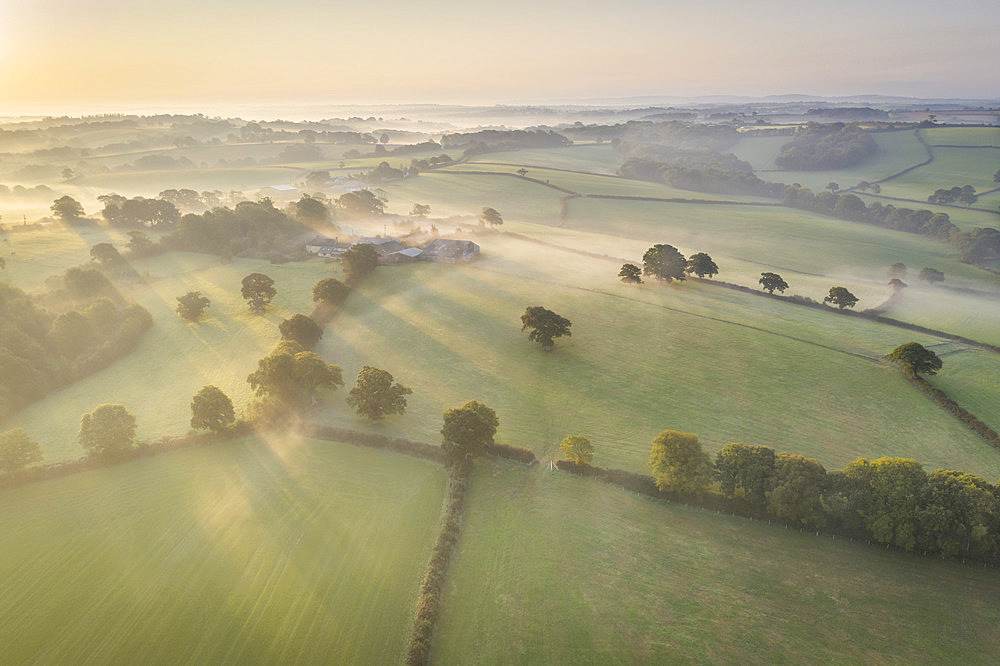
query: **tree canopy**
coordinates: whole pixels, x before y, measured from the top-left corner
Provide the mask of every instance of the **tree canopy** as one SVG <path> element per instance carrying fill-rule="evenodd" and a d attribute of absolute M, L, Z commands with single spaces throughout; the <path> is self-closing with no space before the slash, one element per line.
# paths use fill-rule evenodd
<path fill-rule="evenodd" d="M 889 360 L 898 363 L 903 370 L 909 374 L 922 374 L 935 375 L 942 367 L 944 362 L 932 351 L 915 342 L 909 342 L 895 348 L 888 356 Z"/>
<path fill-rule="evenodd" d="M 270 398 L 280 403 L 285 407 L 293 407 L 307 404 L 316 391 L 321 388 L 333 388 L 343 384 L 341 367 L 334 365 L 328 365 L 314 352 L 304 350 L 298 343 L 285 340 L 278 344 L 270 354 L 259 360 L 257 369 L 247 377 L 247 381 L 257 396 Z"/>
<path fill-rule="evenodd" d="M 578 465 L 583 465 L 590 464 L 593 458 L 593 446 L 587 437 L 579 435 L 569 435 L 563 439 L 560 445 L 560 451 L 568 459 Z"/>
<path fill-rule="evenodd" d="M 118 250 L 111 243 L 105 242 L 100 242 L 91 247 L 90 252 L 91 259 L 106 267 L 110 267 L 124 263 L 124 259 Z"/>
<path fill-rule="evenodd" d="M 685 278 L 685 271 L 687 267 L 687 263 L 683 255 L 673 246 L 664 244 L 655 244 L 643 254 L 643 274 L 652 276 L 658 279 L 668 281 L 677 280 L 682 282 Z"/>
<path fill-rule="evenodd" d="M 379 253 L 373 245 L 366 243 L 353 245 L 345 251 L 342 257 L 346 285 L 352 286 L 356 285 L 377 267 L 379 262 Z"/>
<path fill-rule="evenodd" d="M 538 341 L 546 352 L 554 347 L 554 338 L 573 335 L 569 329 L 572 325 L 569 320 L 541 306 L 529 306 L 521 317 L 522 325 L 522 331 L 529 328 L 529 341 Z"/>
<path fill-rule="evenodd" d="M 134 443 L 136 424 L 135 418 L 122 404 L 102 404 L 90 413 L 83 415 L 78 436 L 81 445 L 90 456 L 112 457 L 132 447 Z"/>
<path fill-rule="evenodd" d="M 759 281 L 763 289 L 772 294 L 776 290 L 783 293 L 788 288 L 788 284 L 783 279 L 780 275 L 772 272 L 762 272 Z"/>
<path fill-rule="evenodd" d="M 277 293 L 275 288 L 273 279 L 266 275 L 261 273 L 251 273 L 243 278 L 241 293 L 251 309 L 257 313 L 262 313 Z"/>
<path fill-rule="evenodd" d="M 55 216 L 63 221 L 72 221 L 83 217 L 84 210 L 80 202 L 67 195 L 55 200 L 50 208 Z"/>
<path fill-rule="evenodd" d="M 324 302 L 336 305 L 342 304 L 350 293 L 350 288 L 342 282 L 334 278 L 324 278 L 316 283 L 313 289 L 313 302 Z"/>
<path fill-rule="evenodd" d="M 212 385 L 206 385 L 193 396 L 191 406 L 192 417 L 190 423 L 191 427 L 195 429 L 207 429 L 216 433 L 223 432 L 235 419 L 234 407 L 229 397 L 220 389 Z"/>
<path fill-rule="evenodd" d="M 283 320 L 279 326 L 279 330 L 283 339 L 294 341 L 298 343 L 305 349 L 312 349 L 319 341 L 323 335 L 323 328 L 311 318 L 302 314 L 295 314 L 291 318 Z"/>
<path fill-rule="evenodd" d="M 426 204 L 414 203 L 413 207 L 410 213 L 410 216 L 419 217 L 425 217 L 430 214 L 431 210 L 431 206 Z"/>
<path fill-rule="evenodd" d="M 449 464 L 459 463 L 483 452 L 487 446 L 492 445 L 499 425 L 499 420 L 494 410 L 482 403 L 472 400 L 459 407 L 446 410 L 443 416 L 443 426 L 441 431 L 443 438 L 442 446 Z"/>
<path fill-rule="evenodd" d="M 200 291 L 189 291 L 185 295 L 176 297 L 177 303 L 176 311 L 180 317 L 188 321 L 197 321 L 202 315 L 204 311 L 210 304 L 210 299 L 202 295 Z"/>
<path fill-rule="evenodd" d="M 918 276 L 919 279 L 928 283 L 933 284 L 937 282 L 942 282 L 945 280 L 945 276 L 943 272 L 934 268 L 925 267 L 920 272 Z"/>
<path fill-rule="evenodd" d="M 712 480 L 712 465 L 708 456 L 702 449 L 697 435 L 671 430 L 664 430 L 653 440 L 649 463 L 658 488 L 662 490 L 675 490 L 681 492 L 700 492 Z"/>
<path fill-rule="evenodd" d="M 633 264 L 627 263 L 622 266 L 618 275 L 622 281 L 628 284 L 638 284 L 642 283 L 641 270 L 639 267 Z"/>
<path fill-rule="evenodd" d="M 686 273 L 697 275 L 700 279 L 706 276 L 711 277 L 719 273 L 718 267 L 709 255 L 700 251 L 688 258 L 685 270 Z"/>
<path fill-rule="evenodd" d="M 365 365 L 358 374 L 355 387 L 351 389 L 346 400 L 347 404 L 356 410 L 359 415 L 369 418 L 373 422 L 380 420 L 390 414 L 404 414 L 406 407 L 406 395 L 412 394 L 412 390 L 398 383 L 393 384 L 393 377 L 388 371 Z"/>
<path fill-rule="evenodd" d="M 42 461 L 43 457 L 40 447 L 37 442 L 31 439 L 23 429 L 17 428 L 0 434 L 0 471 L 11 476 L 15 475 L 28 466 Z"/>
<path fill-rule="evenodd" d="M 483 207 L 481 215 L 479 219 L 481 223 L 488 224 L 495 227 L 503 224 L 503 219 L 500 213 L 496 209 L 489 207 Z"/>
<path fill-rule="evenodd" d="M 829 293 L 824 299 L 824 303 L 832 303 L 837 305 L 838 309 L 842 309 L 852 307 L 860 300 L 844 287 L 837 286 L 830 289 Z"/>

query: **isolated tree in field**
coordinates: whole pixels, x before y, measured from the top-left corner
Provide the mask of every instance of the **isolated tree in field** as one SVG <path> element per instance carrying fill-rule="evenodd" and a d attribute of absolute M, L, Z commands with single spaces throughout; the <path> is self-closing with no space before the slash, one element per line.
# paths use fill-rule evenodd
<path fill-rule="evenodd" d="M 918 276 L 919 279 L 932 285 L 938 282 L 942 282 L 946 279 L 944 273 L 934 268 L 929 268 L 925 267 L 921 271 Z"/>
<path fill-rule="evenodd" d="M 270 398 L 288 407 L 304 404 L 320 388 L 334 388 L 343 384 L 341 367 L 334 365 L 329 365 L 313 352 L 304 350 L 298 343 L 286 340 L 282 340 L 271 353 L 259 360 L 257 369 L 247 377 L 247 381 L 257 396 Z"/>
<path fill-rule="evenodd" d="M 79 442 L 88 455 L 95 457 L 112 457 L 132 447 L 134 442 L 136 425 L 135 417 L 121 404 L 102 404 L 90 413 L 83 415 L 78 436 Z"/>
<path fill-rule="evenodd" d="M 406 395 L 412 394 L 412 390 L 398 383 L 393 384 L 393 377 L 388 371 L 365 365 L 358 374 L 355 387 L 351 389 L 346 399 L 347 404 L 356 410 L 359 415 L 369 418 L 373 423 L 390 414 L 404 414 L 406 406 Z"/>
<path fill-rule="evenodd" d="M 490 207 L 483 207 L 480 218 L 480 222 L 484 224 L 488 224 L 495 227 L 503 224 L 503 219 L 499 212 L 495 209 Z"/>
<path fill-rule="evenodd" d="M 670 281 L 674 280 L 683 281 L 685 277 L 685 271 L 687 263 L 683 255 L 673 246 L 664 244 L 656 244 L 647 250 L 643 256 L 643 274 L 662 280 Z"/>
<path fill-rule="evenodd" d="M 15 475 L 30 465 L 41 462 L 43 457 L 40 447 L 37 442 L 31 439 L 24 430 L 18 428 L 0 434 L 0 471 L 10 476 Z"/>
<path fill-rule="evenodd" d="M 346 284 L 350 286 L 355 286 L 378 266 L 379 260 L 379 253 L 372 244 L 355 244 L 343 253 L 342 260 Z"/>
<path fill-rule="evenodd" d="M 889 282 L 888 285 L 892 287 L 893 289 L 897 291 L 901 289 L 906 288 L 908 285 L 900 279 L 896 278 L 892 278 Z"/>
<path fill-rule="evenodd" d="M 262 313 L 277 293 L 275 288 L 273 279 L 266 275 L 261 273 L 253 273 L 243 277 L 241 294 L 252 310 L 256 313 Z"/>
<path fill-rule="evenodd" d="M 826 189 L 830 190 L 831 192 L 835 193 L 840 190 L 840 187 L 838 183 L 832 181 L 827 184 Z"/>
<path fill-rule="evenodd" d="M 816 461 L 799 455 L 784 453 L 779 453 L 775 462 L 773 488 L 767 495 L 768 508 L 777 518 L 808 527 L 821 527 L 825 520 L 825 515 L 821 499 L 825 487 L 827 475 L 822 465 Z"/>
<path fill-rule="evenodd" d="M 210 304 L 210 299 L 202 295 L 200 291 L 189 291 L 185 295 L 176 297 L 178 303 L 176 311 L 181 318 L 193 322 L 198 320 L 202 315 L 204 311 Z"/>
<path fill-rule="evenodd" d="M 719 273 L 718 267 L 709 255 L 705 253 L 697 253 L 688 258 L 685 270 L 686 273 L 697 275 L 700 279 L 706 276 L 711 277 Z"/>
<path fill-rule="evenodd" d="M 560 445 L 560 451 L 569 460 L 578 465 L 589 465 L 593 458 L 593 447 L 588 438 L 580 435 L 569 435 L 563 439 Z"/>
<path fill-rule="evenodd" d="M 904 372 L 911 375 L 922 374 L 935 375 L 942 367 L 943 363 L 939 357 L 932 351 L 915 342 L 909 342 L 894 349 L 887 357 L 890 361 L 896 362 Z"/>
<path fill-rule="evenodd" d="M 750 446 L 739 443 L 731 443 L 723 447 L 716 456 L 715 469 L 722 492 L 731 497 L 735 494 L 736 489 L 742 489 L 746 498 L 754 507 L 761 508 L 766 502 L 766 495 L 773 489 L 775 482 L 775 453 L 773 449 L 763 446 Z"/>
<path fill-rule="evenodd" d="M 829 293 L 824 299 L 824 303 L 832 303 L 837 305 L 838 309 L 842 309 L 852 307 L 860 300 L 844 287 L 837 286 L 830 289 Z"/>
<path fill-rule="evenodd" d="M 516 172 L 519 176 L 523 177 L 527 175 L 528 171 L 528 170 L 524 168 L 519 168 Z"/>
<path fill-rule="evenodd" d="M 481 453 L 492 444 L 499 425 L 499 420 L 494 410 L 482 403 L 472 400 L 459 407 L 446 410 L 443 416 L 443 426 L 441 431 L 443 439 L 442 445 L 448 464 L 455 464 L 468 460 L 473 456 Z"/>
<path fill-rule="evenodd" d="M 302 314 L 297 314 L 290 318 L 283 320 L 279 326 L 279 330 L 283 339 L 290 340 L 297 342 L 305 349 L 311 349 L 316 345 L 323 335 L 323 328 L 311 318 Z"/>
<path fill-rule="evenodd" d="M 762 272 L 759 281 L 763 289 L 772 294 L 776 290 L 783 293 L 788 288 L 788 284 L 783 279 L 780 275 L 772 272 Z"/>
<path fill-rule="evenodd" d="M 334 278 L 325 278 L 316 283 L 313 289 L 313 298 L 314 302 L 323 302 L 338 305 L 342 304 L 350 293 L 350 288 L 342 282 Z"/>
<path fill-rule="evenodd" d="M 700 492 L 712 480 L 712 465 L 708 455 L 702 450 L 697 435 L 670 430 L 664 430 L 653 440 L 649 463 L 658 488 L 662 490 L 675 490 L 681 492 Z"/>
<path fill-rule="evenodd" d="M 550 351 L 553 347 L 555 338 L 565 336 L 572 336 L 570 329 L 572 324 L 569 320 L 541 306 L 529 306 L 521 317 L 522 325 L 522 331 L 529 328 L 529 341 L 536 341 L 540 343 L 545 351 Z"/>
<path fill-rule="evenodd" d="M 93 260 L 106 267 L 110 267 L 119 264 L 124 263 L 124 259 L 118 250 L 110 243 L 106 242 L 98 243 L 91 247 L 90 251 L 90 255 Z"/>
<path fill-rule="evenodd" d="M 907 268 L 905 264 L 901 262 L 897 262 L 890 267 L 887 273 L 887 277 L 891 278 L 904 279 L 907 274 Z"/>
<path fill-rule="evenodd" d="M 410 213 L 410 216 L 423 218 L 430 214 L 432 206 L 418 203 L 415 203 Z"/>
<path fill-rule="evenodd" d="M 381 144 L 386 144 L 389 142 L 390 138 L 388 134 L 384 133 L 380 136 L 379 140 Z"/>
<path fill-rule="evenodd" d="M 633 264 L 626 263 L 622 267 L 618 275 L 622 281 L 628 284 L 638 284 L 642 283 L 641 270 L 639 267 Z"/>
<path fill-rule="evenodd" d="M 374 193 L 369 190 L 357 190 L 340 195 L 337 200 L 337 207 L 344 213 L 349 216 L 370 217 L 383 215 L 385 203 L 378 198 Z"/>
<path fill-rule="evenodd" d="M 56 199 L 50 208 L 55 216 L 63 221 L 72 221 L 83 217 L 84 213 L 82 205 L 75 199 L 67 195 Z"/>
<path fill-rule="evenodd" d="M 330 213 L 325 204 L 321 201 L 308 195 L 303 195 L 300 199 L 294 203 L 294 216 L 297 221 L 305 223 L 320 223 L 329 221 L 330 217 Z"/>
<path fill-rule="evenodd" d="M 229 397 L 221 390 L 213 385 L 206 385 L 193 396 L 191 406 L 192 417 L 190 423 L 191 427 L 195 429 L 207 429 L 215 433 L 223 432 L 235 419 L 234 407 Z"/>

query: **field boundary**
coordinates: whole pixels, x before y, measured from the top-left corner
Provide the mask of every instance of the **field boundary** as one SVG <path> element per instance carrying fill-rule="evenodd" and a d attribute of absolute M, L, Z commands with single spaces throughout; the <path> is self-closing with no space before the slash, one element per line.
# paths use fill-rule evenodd
<path fill-rule="evenodd" d="M 904 376 L 920 390 L 959 420 L 993 447 L 1000 450 L 1000 434 L 980 419 L 956 402 L 941 389 L 932 385 L 924 378 L 914 374 L 903 372 Z"/>

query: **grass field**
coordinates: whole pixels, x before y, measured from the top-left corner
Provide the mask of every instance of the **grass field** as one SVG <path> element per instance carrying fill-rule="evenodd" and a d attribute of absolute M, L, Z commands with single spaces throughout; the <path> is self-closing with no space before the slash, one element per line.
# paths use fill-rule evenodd
<path fill-rule="evenodd" d="M 408 457 L 315 440 L 247 438 L 0 492 L 0 573 L 5 585 L 0 601 L 0 635 L 5 663 L 63 664 L 68 663 L 312 663 L 327 662 L 386 664 L 401 661 L 423 568 L 429 554 L 443 499 L 445 475 L 440 465 Z"/>
<path fill-rule="evenodd" d="M 886 195 L 917 199 L 923 202 L 938 189 L 946 189 L 956 186 L 972 185 L 979 192 L 995 188 L 998 184 L 993 181 L 993 176 L 1000 168 L 1000 150 L 992 150 L 969 148 L 947 148 L 933 147 L 934 161 L 905 174 L 899 178 L 888 181 L 881 185 L 881 192 Z M 977 207 L 997 208 L 985 204 L 993 202 L 988 196 L 976 204 Z"/>
<path fill-rule="evenodd" d="M 964 128 L 944 128 L 922 129 L 921 134 L 929 144 L 936 145 L 993 146 L 1000 147 L 1000 128 L 966 127 Z"/>
<path fill-rule="evenodd" d="M 949 353 L 938 352 L 943 362 L 943 369 L 935 376 L 928 379 L 933 385 L 943 390 L 954 400 L 974 414 L 995 430 L 1000 431 L 1000 396 L 998 389 L 1000 382 L 1000 355 L 958 347 L 956 351 Z"/>
<path fill-rule="evenodd" d="M 1000 648 L 1000 583 L 994 571 L 923 558 L 724 516 L 635 496 L 619 489 L 561 473 L 486 462 L 474 474 L 462 535 L 450 571 L 432 657 L 434 663 L 989 663 Z"/>
<path fill-rule="evenodd" d="M 911 339 L 930 344 L 937 340 L 871 322 L 854 320 L 703 285 L 625 287 L 614 278 L 615 263 L 533 246 L 523 241 L 494 236 L 480 238 L 484 255 L 471 266 L 418 265 L 378 270 L 347 303 L 318 347 L 324 357 L 343 366 L 348 384 L 365 363 L 385 369 L 413 391 L 405 416 L 392 416 L 375 430 L 437 443 L 443 410 L 475 398 L 495 408 L 501 418 L 500 441 L 534 450 L 539 456 L 555 456 L 558 442 L 569 433 L 587 434 L 596 443 L 598 464 L 645 471 L 650 439 L 666 427 L 699 434 L 710 451 L 732 441 L 762 444 L 815 457 L 835 469 L 860 456 L 900 455 L 916 458 L 931 467 L 957 467 L 990 476 L 1000 475 L 1000 454 L 911 387 L 891 366 L 878 362 L 878 356 Z M 519 330 L 519 317 L 525 307 L 536 303 L 557 311 L 573 321 L 573 338 L 559 340 L 553 353 L 544 353 Z M 325 422 L 366 428 L 366 424 L 335 399 L 319 417 Z"/>
<path fill-rule="evenodd" d="M 252 397 L 245 378 L 280 339 L 278 323 L 294 314 L 312 312 L 311 288 L 320 278 L 340 274 L 333 266 L 319 261 L 272 266 L 268 262 L 238 259 L 224 265 L 215 256 L 185 253 L 169 253 L 134 263 L 136 270 L 150 272 L 150 283 L 124 292 L 151 312 L 154 323 L 134 352 L 99 372 L 58 391 L 23 410 L 7 422 L 9 427 L 24 427 L 41 445 L 48 461 L 75 458 L 82 454 L 76 439 L 81 416 L 101 403 L 123 403 L 136 416 L 139 439 L 154 439 L 166 434 L 183 434 L 189 430 L 191 396 L 203 386 L 212 383 L 228 394 L 239 411 Z M 264 272 L 274 279 L 278 294 L 264 315 L 251 314 L 240 294 L 240 279 L 252 272 Z M 176 296 L 199 289 L 212 303 L 199 323 L 187 323 L 176 314 Z"/>
<path fill-rule="evenodd" d="M 887 312 L 889 316 L 941 330 L 947 331 L 992 344 L 1000 345 L 1000 295 L 995 291 L 983 295 L 963 293 L 947 289 L 925 287 L 916 277 L 914 269 L 907 281 L 913 285 L 903 294 L 903 298 Z"/>
<path fill-rule="evenodd" d="M 599 173 L 616 174 L 622 160 L 618 152 L 609 144 L 588 144 L 546 149 L 529 149 L 516 151 L 488 153 L 472 157 L 469 163 L 482 162 L 508 162 L 528 166 L 535 166 L 577 170 Z"/>

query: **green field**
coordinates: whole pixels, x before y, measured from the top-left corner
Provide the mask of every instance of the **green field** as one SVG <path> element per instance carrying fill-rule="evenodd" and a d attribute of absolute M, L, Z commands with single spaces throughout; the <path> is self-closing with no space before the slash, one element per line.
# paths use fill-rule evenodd
<path fill-rule="evenodd" d="M 931 467 L 958 467 L 993 477 L 1000 474 L 1000 454 L 907 384 L 895 369 L 877 358 L 911 338 L 931 345 L 936 339 L 858 319 L 854 320 L 704 285 L 626 287 L 613 278 L 618 265 L 495 235 L 480 238 L 484 256 L 470 266 L 426 265 L 380 269 L 352 296 L 318 347 L 322 356 L 343 366 L 348 383 L 365 363 L 384 368 L 413 390 L 405 416 L 391 417 L 375 428 L 381 432 L 437 443 L 443 410 L 475 398 L 495 408 L 501 419 L 500 438 L 504 443 L 530 448 L 542 457 L 557 456 L 557 443 L 569 433 L 587 434 L 596 444 L 599 464 L 644 472 L 651 438 L 666 427 L 699 434 L 712 452 L 731 441 L 762 444 L 815 457 L 835 469 L 860 456 L 898 455 L 916 458 Z M 574 321 L 573 338 L 558 341 L 554 353 L 544 353 L 519 331 L 519 317 L 527 305 L 546 305 Z M 336 399 L 319 416 L 323 422 L 366 428 L 366 424 Z"/>
<path fill-rule="evenodd" d="M 995 430 L 1000 431 L 1000 394 L 998 390 L 1000 374 L 1000 355 L 982 351 L 955 346 L 953 352 L 940 354 L 944 368 L 935 376 L 928 379 L 933 385 L 943 390 L 954 400 L 967 409 Z"/>
<path fill-rule="evenodd" d="M 506 162 L 529 166 L 538 166 L 586 171 L 598 173 L 616 174 L 622 161 L 619 153 L 609 144 L 586 144 L 546 149 L 529 149 L 516 151 L 487 153 L 472 157 L 469 162 Z"/>
<path fill-rule="evenodd" d="M 485 462 L 474 474 L 462 534 L 449 575 L 432 660 L 436 663 L 990 663 L 1000 648 L 1000 582 L 993 570 L 899 554 L 838 539 L 807 534 L 635 496 L 616 488 L 556 472 Z"/>
<path fill-rule="evenodd" d="M 921 134 L 929 144 L 936 145 L 990 146 L 1000 147 L 1000 128 L 992 127 L 964 127 L 960 128 L 955 127 L 951 128 L 944 128 L 922 129 Z"/>
<path fill-rule="evenodd" d="M 312 663 L 327 662 L 383 664 L 401 661 L 424 566 L 441 510 L 445 473 L 436 463 L 330 442 L 285 438 L 247 438 L 0 492 L 0 573 L 5 585 L 0 601 L 0 635 L 5 663 L 63 664 L 68 663 Z"/>
<path fill-rule="evenodd" d="M 152 313 L 155 326 L 147 332 L 134 352 L 101 371 L 56 392 L 16 414 L 8 423 L 9 427 L 24 427 L 41 445 L 48 461 L 79 457 L 82 453 L 76 440 L 82 414 L 103 403 L 123 403 L 136 416 L 139 439 L 155 439 L 163 435 L 185 434 L 189 429 L 191 397 L 204 385 L 215 384 L 229 395 L 239 411 L 252 397 L 245 377 L 256 368 L 257 360 L 268 353 L 280 338 L 278 323 L 294 314 L 312 312 L 311 288 L 320 278 L 339 274 L 339 268 L 319 261 L 272 266 L 268 262 L 238 259 L 226 265 L 210 255 L 170 253 L 134 263 L 139 272 L 149 271 L 149 283 L 124 292 Z M 264 316 L 251 314 L 240 294 L 240 279 L 252 272 L 263 272 L 273 277 L 278 294 Z M 199 290 L 213 302 L 199 323 L 187 323 L 176 314 L 176 297 L 190 290 Z"/>
<path fill-rule="evenodd" d="M 993 176 L 1000 168 L 1000 150 L 993 150 L 969 148 L 947 148 L 933 147 L 934 161 L 905 174 L 899 178 L 888 181 L 881 185 L 881 194 L 914 199 L 924 201 L 938 189 L 946 189 L 956 186 L 973 185 L 978 193 L 999 186 L 993 180 Z M 974 206 L 996 209 L 996 205 L 987 205 L 993 201 L 988 195 Z"/>

